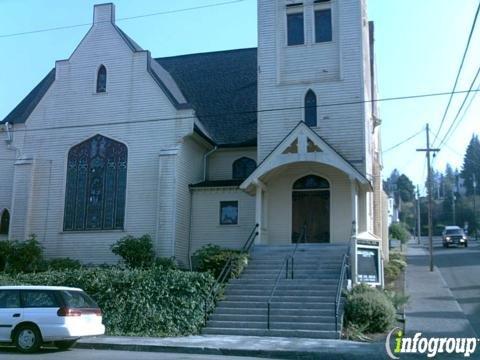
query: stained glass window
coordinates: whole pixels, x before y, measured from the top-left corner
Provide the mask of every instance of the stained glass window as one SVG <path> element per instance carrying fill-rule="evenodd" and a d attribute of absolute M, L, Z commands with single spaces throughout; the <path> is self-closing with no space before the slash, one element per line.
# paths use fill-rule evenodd
<path fill-rule="evenodd" d="M 221 202 L 220 203 L 220 224 L 223 225 L 233 225 L 238 224 L 238 201 L 223 201 Z"/>
<path fill-rule="evenodd" d="M 293 188 L 293 189 L 297 190 L 301 190 L 308 189 L 308 190 L 315 189 L 328 189 L 329 187 L 329 182 L 325 179 L 321 177 L 313 175 L 309 175 L 299 179 L 294 183 Z"/>
<path fill-rule="evenodd" d="M 256 163 L 253 159 L 245 157 L 241 157 L 243 158 L 238 159 L 233 163 L 232 168 L 232 175 L 233 179 L 245 179 L 254 171 L 256 167 Z"/>
<path fill-rule="evenodd" d="M 106 88 L 107 74 L 106 69 L 104 65 L 101 65 L 98 70 L 97 77 L 97 84 L 96 89 L 97 93 L 102 92 L 106 92 Z"/>
<path fill-rule="evenodd" d="M 75 146 L 69 151 L 68 158 L 64 217 L 64 231 L 102 230 L 123 229 L 124 222 L 127 167 L 127 149 L 125 145 L 101 135 L 97 135 Z"/>
<path fill-rule="evenodd" d="M 10 217 L 9 211 L 6 209 L 4 209 L 0 217 L 0 234 L 2 234 L 7 235 L 9 231 L 9 227 Z"/>
<path fill-rule="evenodd" d="M 305 97 L 305 101 L 304 108 L 305 114 L 304 116 L 306 125 L 311 126 L 317 126 L 317 101 L 315 93 L 311 90 L 309 90 L 306 95 Z"/>

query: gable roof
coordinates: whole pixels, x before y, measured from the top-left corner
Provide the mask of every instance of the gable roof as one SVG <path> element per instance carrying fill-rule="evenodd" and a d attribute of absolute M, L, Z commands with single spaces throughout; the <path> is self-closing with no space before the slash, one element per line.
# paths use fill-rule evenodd
<path fill-rule="evenodd" d="M 257 127 L 257 48 L 252 48 L 244 49 L 203 53 L 154 59 L 165 69 L 169 72 L 188 101 L 195 110 L 198 117 L 216 144 L 223 147 L 244 146 L 256 146 Z"/>
<path fill-rule="evenodd" d="M 55 69 L 52 69 L 28 95 L 6 116 L 0 123 L 7 123 L 13 124 L 24 123 L 48 90 L 54 81 L 55 79 Z"/>
<path fill-rule="evenodd" d="M 182 94 L 174 94 L 168 98 L 186 98 L 187 103 L 180 103 L 180 108 L 193 107 L 203 126 L 216 145 L 221 147 L 256 146 L 257 127 L 257 49 L 253 48 L 194 54 L 152 59 L 150 69 L 152 69 L 154 79 L 161 76 L 164 81 L 157 81 L 160 83 L 173 81 Z M 24 123 L 56 78 L 54 68 L 47 75 L 0 123 Z M 121 35 L 133 51 L 142 51 L 140 47 L 129 37 L 117 27 Z M 165 69 L 167 74 L 160 74 Z"/>

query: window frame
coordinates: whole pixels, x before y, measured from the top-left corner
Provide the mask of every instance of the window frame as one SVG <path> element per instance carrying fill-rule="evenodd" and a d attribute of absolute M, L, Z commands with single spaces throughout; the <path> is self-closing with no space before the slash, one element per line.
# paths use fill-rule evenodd
<path fill-rule="evenodd" d="M 128 185 L 129 147 L 125 143 L 116 139 L 98 133 L 71 146 L 67 151 L 65 157 L 65 165 L 63 187 L 63 216 L 59 231 L 61 233 L 74 233 L 97 232 L 125 232 L 127 214 L 128 192 L 127 193 Z M 124 147 L 125 165 L 125 174 L 123 194 L 121 194 L 123 203 L 123 219 L 122 226 L 116 226 L 116 216 L 118 196 L 119 163 L 121 159 L 118 156 L 114 159 L 117 160 L 117 167 L 115 175 L 115 181 L 114 208 L 113 223 L 112 227 L 104 227 L 105 209 L 105 201 L 102 197 L 102 226 L 98 228 L 87 228 L 87 194 L 90 182 L 89 175 L 91 157 L 89 157 L 87 165 L 85 200 L 85 213 L 82 221 L 83 225 L 81 229 L 76 227 L 76 218 L 77 196 L 78 186 L 74 188 L 75 193 L 75 197 L 73 206 L 75 207 L 71 228 L 66 228 L 67 214 L 68 189 L 69 181 L 69 168 L 70 154 L 72 150 L 92 140 L 97 137 L 105 138 L 110 141 Z M 103 191 L 101 196 L 105 197 L 105 191 Z M 76 175 L 75 182 L 78 181 L 78 175 Z M 106 165 L 103 172 L 105 176 Z"/>
<path fill-rule="evenodd" d="M 239 201 L 237 200 L 226 200 L 224 201 L 220 201 L 219 204 L 219 225 L 222 226 L 230 226 L 239 225 Z M 223 206 L 228 206 L 228 204 L 236 204 L 237 213 L 236 216 L 236 222 L 232 223 L 226 223 L 222 222 L 222 212 Z"/>
<path fill-rule="evenodd" d="M 106 65 L 102 64 L 97 68 L 95 79 L 95 93 L 98 94 L 103 94 L 107 92 L 108 70 L 107 72 Z M 99 90 L 99 79 L 100 71 L 103 69 L 105 72 L 104 88 Z"/>
<path fill-rule="evenodd" d="M 285 10 L 285 46 L 289 47 L 302 46 L 306 45 L 307 41 L 305 21 L 305 7 L 303 3 L 295 3 L 286 5 Z M 297 15 L 302 14 L 302 35 L 303 39 L 302 43 L 292 44 L 289 43 L 289 23 L 288 19 L 289 15 Z"/>
<path fill-rule="evenodd" d="M 318 127 L 318 98 L 316 92 L 312 89 L 311 88 L 306 91 L 304 96 L 303 99 L 303 120 L 306 125 L 310 127 Z M 315 120 L 314 124 L 310 125 L 307 121 L 307 110 L 309 109 L 313 109 L 314 107 L 315 113 L 314 120 Z M 311 106 L 307 107 L 307 97 L 312 93 L 315 99 L 315 106 Z"/>
<path fill-rule="evenodd" d="M 317 2 L 315 0 L 313 4 L 312 19 L 312 41 L 313 45 L 321 44 L 330 43 L 334 41 L 335 32 L 334 23 L 334 7 L 333 0 L 325 0 Z M 316 11 L 324 11 L 326 10 L 330 10 L 330 24 L 331 36 L 330 40 L 321 41 L 317 41 Z"/>
<path fill-rule="evenodd" d="M 232 179 L 237 180 L 244 180 L 248 178 L 253 172 L 257 168 L 257 164 L 255 160 L 247 156 L 242 156 L 242 157 L 235 159 L 232 164 Z M 245 170 L 245 177 L 239 177 L 234 175 L 236 175 L 235 171 L 237 165 L 242 165 L 242 170 Z M 252 171 L 247 174 L 248 171 L 247 166 L 247 161 L 251 164 L 255 165 L 254 166 Z"/>

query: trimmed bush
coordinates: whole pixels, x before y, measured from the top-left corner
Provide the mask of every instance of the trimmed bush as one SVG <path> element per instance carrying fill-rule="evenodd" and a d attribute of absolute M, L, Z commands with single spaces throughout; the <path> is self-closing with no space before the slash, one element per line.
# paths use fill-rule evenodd
<path fill-rule="evenodd" d="M 43 259 L 43 250 L 36 238 L 36 237 L 33 233 L 27 241 L 14 241 L 10 242 L 10 248 L 6 263 L 5 270 L 8 272 L 13 273 L 26 272 L 26 273 L 44 270 L 45 268 L 45 263 Z"/>
<path fill-rule="evenodd" d="M 163 257 L 159 257 L 155 259 L 154 264 L 155 267 L 161 267 L 161 268 L 173 270 L 178 269 L 178 265 L 175 260 L 176 259 Z"/>
<path fill-rule="evenodd" d="M 229 258 L 232 256 L 233 258 L 231 277 L 238 277 L 248 263 L 248 254 L 244 252 L 237 250 L 226 249 L 216 245 L 208 244 L 196 251 L 193 255 L 195 260 L 196 268 L 195 270 L 203 272 L 208 271 L 216 278 L 218 277 Z"/>
<path fill-rule="evenodd" d="M 410 238 L 411 236 L 404 223 L 393 223 L 392 225 L 391 223 L 389 230 L 389 234 L 391 238 L 399 240 L 403 244 L 407 242 Z"/>
<path fill-rule="evenodd" d="M 48 261 L 47 263 L 47 267 L 49 270 L 60 271 L 75 269 L 79 269 L 82 267 L 81 263 L 77 260 L 72 259 L 67 257 L 68 258 L 56 258 Z"/>
<path fill-rule="evenodd" d="M 126 266 L 130 268 L 145 268 L 153 266 L 155 259 L 155 254 L 151 238 L 148 234 L 142 236 L 137 238 L 130 235 L 125 236 L 112 245 L 111 249 L 114 254 L 120 256 L 123 260 Z"/>
<path fill-rule="evenodd" d="M 359 328 L 364 329 L 365 332 L 370 333 L 384 332 L 394 324 L 396 312 L 394 306 L 386 295 L 380 290 L 363 285 L 361 285 L 354 288 L 347 296 L 347 300 L 345 308 L 345 319 L 347 326 L 354 325 Z"/>
<path fill-rule="evenodd" d="M 100 306 L 104 314 L 104 321 L 109 335 L 141 336 L 176 336 L 196 334 L 203 325 L 204 319 L 204 299 L 214 282 L 213 277 L 208 273 L 187 272 L 176 270 L 166 270 L 162 268 L 142 269 L 96 268 L 84 268 L 65 272 L 51 271 L 34 274 L 0 275 L 0 285 L 19 285 L 23 284 L 38 285 L 57 285 L 79 287 L 86 291 Z"/>

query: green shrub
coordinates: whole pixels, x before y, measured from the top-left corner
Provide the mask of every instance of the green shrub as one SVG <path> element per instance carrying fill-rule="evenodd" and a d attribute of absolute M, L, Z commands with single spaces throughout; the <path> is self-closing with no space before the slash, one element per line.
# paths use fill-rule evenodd
<path fill-rule="evenodd" d="M 388 262 L 388 263 L 384 265 L 384 270 L 385 282 L 388 283 L 394 282 L 398 277 L 400 275 L 401 271 L 399 267 L 395 265 L 395 263 L 391 261 Z"/>
<path fill-rule="evenodd" d="M 212 273 L 215 278 L 218 277 L 229 258 L 232 257 L 232 268 L 231 277 L 238 277 L 248 263 L 248 254 L 237 250 L 226 249 L 216 245 L 208 244 L 196 251 L 193 255 L 195 260 L 196 268 L 195 270 L 203 272 L 208 271 Z"/>
<path fill-rule="evenodd" d="M 159 257 L 155 259 L 154 263 L 155 267 L 161 267 L 165 269 L 168 269 L 173 270 L 178 269 L 178 265 L 175 260 L 176 259 L 164 257 Z"/>
<path fill-rule="evenodd" d="M 389 259 L 392 260 L 399 260 L 404 262 L 406 261 L 405 256 L 403 253 L 396 251 L 391 251 L 389 254 Z"/>
<path fill-rule="evenodd" d="M 111 249 L 114 254 L 120 256 L 128 268 L 145 268 L 150 267 L 154 264 L 155 258 L 155 254 L 151 238 L 148 234 L 142 236 L 137 238 L 130 235 L 124 237 L 111 246 Z"/>
<path fill-rule="evenodd" d="M 395 291 L 389 290 L 384 290 L 384 292 L 387 297 L 391 302 L 396 310 L 398 310 L 404 305 L 408 302 L 410 296 L 402 294 Z"/>
<path fill-rule="evenodd" d="M 77 260 L 72 259 L 67 257 L 68 258 L 56 258 L 48 261 L 47 264 L 47 268 L 50 270 L 58 270 L 60 271 L 65 270 L 78 269 L 82 267 L 81 263 Z"/>
<path fill-rule="evenodd" d="M 347 299 L 345 307 L 345 320 L 348 326 L 352 324 L 368 333 L 372 333 L 383 332 L 390 328 L 394 322 L 396 313 L 393 305 L 387 296 L 381 291 L 374 288 L 367 289 L 365 286 L 355 288 L 351 293 L 347 295 Z"/>
<path fill-rule="evenodd" d="M 43 259 L 43 250 L 36 238 L 36 237 L 33 233 L 27 241 L 14 241 L 10 242 L 10 250 L 7 258 L 6 271 L 12 273 L 26 272 L 26 273 L 44 270 L 45 266 L 45 263 Z"/>
<path fill-rule="evenodd" d="M 163 268 L 139 269 L 123 269 L 118 268 L 84 268 L 66 271 L 49 271 L 41 273 L 32 274 L 0 275 L 0 285 L 18 285 L 22 284 L 41 285 L 57 285 L 78 287 L 84 289 L 98 303 L 104 314 L 104 321 L 109 335 L 141 336 L 178 336 L 196 334 L 203 325 L 204 319 L 204 298 L 213 285 L 214 280 L 210 274 L 169 270 Z"/>
<path fill-rule="evenodd" d="M 398 240 L 402 242 L 400 243 L 405 243 L 409 240 L 411 236 L 404 223 L 394 223 L 390 225 L 389 232 L 390 237 Z"/>
<path fill-rule="evenodd" d="M 6 241 L 0 241 L 0 271 L 4 271 L 6 267 L 7 261 L 11 251 L 11 243 L 12 242 L 4 240 Z"/>

